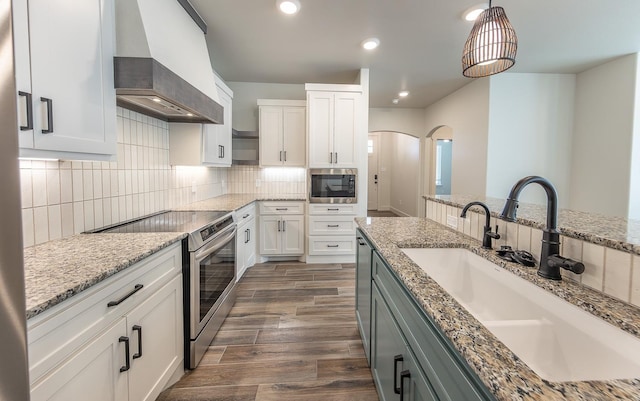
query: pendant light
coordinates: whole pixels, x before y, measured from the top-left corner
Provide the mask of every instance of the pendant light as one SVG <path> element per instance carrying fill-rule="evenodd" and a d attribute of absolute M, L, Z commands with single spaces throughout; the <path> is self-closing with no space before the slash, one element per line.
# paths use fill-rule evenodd
<path fill-rule="evenodd" d="M 514 65 L 517 49 L 517 36 L 502 7 L 492 7 L 489 1 L 489 8 L 483 11 L 478 17 L 464 46 L 462 60 L 463 75 L 472 78 L 484 77 L 505 71 Z"/>

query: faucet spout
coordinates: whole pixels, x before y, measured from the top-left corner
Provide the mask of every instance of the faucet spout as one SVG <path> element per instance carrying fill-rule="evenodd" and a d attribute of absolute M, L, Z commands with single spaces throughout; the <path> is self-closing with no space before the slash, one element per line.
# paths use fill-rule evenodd
<path fill-rule="evenodd" d="M 543 231 L 542 245 L 538 275 L 553 280 L 561 280 L 560 268 L 568 269 L 580 275 L 584 270 L 584 264 L 560 256 L 560 234 L 557 229 L 558 201 L 557 191 L 550 181 L 540 176 L 529 176 L 521 179 L 512 187 L 500 218 L 512 222 L 516 221 L 516 212 L 518 205 L 518 198 L 522 190 L 528 185 L 532 183 L 537 183 L 543 187 L 547 196 L 547 212 L 546 227 Z"/>
<path fill-rule="evenodd" d="M 487 205 L 479 201 L 474 201 L 465 205 L 461 213 L 460 217 L 466 218 L 466 214 L 469 208 L 473 206 L 479 206 L 483 208 L 485 212 L 486 220 L 483 230 L 483 248 L 488 249 L 492 249 L 492 239 L 500 239 L 500 236 L 497 232 L 498 227 L 496 224 L 496 231 L 495 233 L 491 231 L 490 222 L 490 213 L 489 209 Z"/>

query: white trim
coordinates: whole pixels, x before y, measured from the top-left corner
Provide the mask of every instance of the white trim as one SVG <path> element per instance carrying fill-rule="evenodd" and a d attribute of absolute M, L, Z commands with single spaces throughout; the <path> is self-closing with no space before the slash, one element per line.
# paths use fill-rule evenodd
<path fill-rule="evenodd" d="M 302 107 L 306 107 L 308 101 L 304 100 L 293 100 L 271 99 L 257 99 L 257 106 L 283 106 Z"/>
<path fill-rule="evenodd" d="M 342 92 L 355 92 L 362 93 L 363 91 L 362 85 L 335 84 L 322 84 L 309 83 L 305 84 L 305 91 L 319 91 Z"/>

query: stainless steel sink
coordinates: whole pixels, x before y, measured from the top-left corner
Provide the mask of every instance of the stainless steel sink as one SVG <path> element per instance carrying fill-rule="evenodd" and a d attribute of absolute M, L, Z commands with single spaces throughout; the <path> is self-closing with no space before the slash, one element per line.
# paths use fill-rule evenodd
<path fill-rule="evenodd" d="M 414 248 L 402 250 L 407 255 L 537 374 L 544 379 L 552 382 L 627 379 L 640 377 L 640 339 L 571 304 L 466 249 Z"/>

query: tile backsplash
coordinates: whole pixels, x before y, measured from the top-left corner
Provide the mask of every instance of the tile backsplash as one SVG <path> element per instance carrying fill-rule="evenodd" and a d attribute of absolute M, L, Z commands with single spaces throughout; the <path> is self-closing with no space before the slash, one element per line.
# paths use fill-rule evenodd
<path fill-rule="evenodd" d="M 269 193 L 294 194 L 306 194 L 306 178 L 307 174 L 305 168 L 281 167 L 274 167 L 260 168 L 256 166 L 234 166 L 229 169 L 228 176 L 228 185 L 229 193 L 250 193 L 265 194 Z"/>
<path fill-rule="evenodd" d="M 593 289 L 640 307 L 640 256 L 569 237 L 561 236 L 561 255 L 580 261 L 585 264 L 585 272 L 579 276 L 561 268 L 562 277 L 575 281 Z M 462 209 L 429 200 L 426 206 L 426 213 L 428 218 L 479 240 L 482 239 L 485 216 L 470 209 L 466 219 L 459 218 Z M 497 224 L 501 238 L 494 243 L 494 248 L 504 245 L 510 245 L 515 249 L 529 251 L 539 260 L 541 248 L 542 230 L 510 222 L 491 217 L 491 226 L 494 231 Z M 452 225 L 452 216 L 457 217 L 457 225 Z"/>
<path fill-rule="evenodd" d="M 118 137 L 117 160 L 113 162 L 51 161 L 33 160 L 20 160 L 23 233 L 25 247 L 68 236 L 200 200 L 227 193 L 227 169 L 223 168 L 170 166 L 169 161 L 169 130 L 166 122 L 118 107 L 117 115 Z"/>

